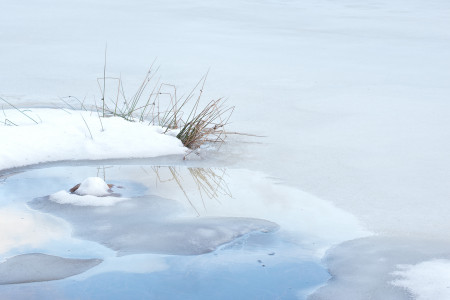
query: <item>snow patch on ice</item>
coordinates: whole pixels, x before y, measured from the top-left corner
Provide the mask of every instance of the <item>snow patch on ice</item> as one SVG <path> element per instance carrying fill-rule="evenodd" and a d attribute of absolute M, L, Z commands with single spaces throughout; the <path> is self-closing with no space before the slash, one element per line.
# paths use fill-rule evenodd
<path fill-rule="evenodd" d="M 41 121 L 36 124 L 25 118 L 16 110 L 5 110 L 6 115 L 20 126 L 3 126 L 2 131 L 2 139 L 9 141 L 0 147 L 0 170 L 47 162 L 70 160 L 94 160 L 120 158 L 144 158 L 168 155 L 184 155 L 186 150 L 180 140 L 172 136 L 163 134 L 160 126 L 152 126 L 139 122 L 130 122 L 118 117 L 102 118 L 101 121 L 96 113 L 84 111 L 72 111 L 68 113 L 62 110 L 54 109 L 43 109 L 33 108 L 32 113 L 35 119 Z"/>
<path fill-rule="evenodd" d="M 128 198 L 124 198 L 111 196 L 101 197 L 90 195 L 83 195 L 83 196 L 75 194 L 71 194 L 66 191 L 62 190 L 51 195 L 49 197 L 50 200 L 60 204 L 69 204 L 79 206 L 112 206 L 119 202 L 123 201 L 128 200 Z"/>
<path fill-rule="evenodd" d="M 88 177 L 81 183 L 79 187 L 75 192 L 76 194 L 81 195 L 104 196 L 110 193 L 109 191 L 109 187 L 101 178 L 97 177 Z"/>
<path fill-rule="evenodd" d="M 402 278 L 390 282 L 395 286 L 398 286 L 406 288 L 415 296 L 417 300 L 438 299 L 450 299 L 450 260 L 442 259 L 436 259 L 434 260 L 426 261 L 413 265 L 397 265 L 398 271 L 393 272 L 393 275 L 396 275 Z"/>
<path fill-rule="evenodd" d="M 68 204 L 80 206 L 111 206 L 117 203 L 126 200 L 130 200 L 127 198 L 112 196 L 107 195 L 112 195 L 111 191 L 109 187 L 104 180 L 98 177 L 88 177 L 83 181 L 73 194 L 63 190 L 50 195 L 49 196 L 49 200 L 61 204 Z"/>
<path fill-rule="evenodd" d="M 349 299 L 356 300 L 372 299 L 395 300 L 406 300 L 411 299 L 411 295 L 405 287 L 409 288 L 414 294 L 423 295 L 422 299 L 449 299 L 450 294 L 445 294 L 441 291 L 446 288 L 450 282 L 449 261 L 450 246 L 446 240 L 426 239 L 422 237 L 380 236 L 373 236 L 345 242 L 330 249 L 323 260 L 333 278 L 325 285 L 317 290 L 307 299 L 312 300 L 345 300 Z M 410 266 L 399 270 L 399 266 Z M 436 258 L 448 259 L 436 261 Z M 400 280 L 397 276 L 403 276 Z"/>

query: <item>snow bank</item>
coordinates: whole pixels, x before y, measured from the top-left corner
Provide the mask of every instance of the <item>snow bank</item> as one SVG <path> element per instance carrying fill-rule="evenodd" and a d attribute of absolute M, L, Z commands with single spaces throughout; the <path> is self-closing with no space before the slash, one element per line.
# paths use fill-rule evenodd
<path fill-rule="evenodd" d="M 118 117 L 104 118 L 100 119 L 96 113 L 83 111 L 68 111 L 57 109 L 34 109 L 26 113 L 39 123 L 36 124 L 16 110 L 5 110 L 5 116 L 19 126 L 2 126 L 0 130 L 0 138 L 5 141 L 0 149 L 0 170 L 47 162 L 70 160 L 90 160 L 120 158 L 141 158 L 168 155 L 184 154 L 186 149 L 178 139 L 172 136 L 162 134 L 162 128 L 157 126 L 149 126 L 143 123 L 126 121 Z"/>
<path fill-rule="evenodd" d="M 449 286 L 450 280 L 450 260 L 438 259 L 434 260 L 426 261 L 413 265 L 400 265 L 396 266 L 400 269 L 392 274 L 397 275 L 403 278 L 392 281 L 393 285 L 407 288 L 415 296 L 417 300 L 438 299 L 450 299 L 450 290 Z"/>

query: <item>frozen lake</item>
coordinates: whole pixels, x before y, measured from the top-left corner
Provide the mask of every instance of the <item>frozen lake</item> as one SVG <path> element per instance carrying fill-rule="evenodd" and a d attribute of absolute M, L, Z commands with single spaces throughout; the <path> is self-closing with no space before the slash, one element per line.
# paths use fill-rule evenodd
<path fill-rule="evenodd" d="M 323 248 L 339 239 L 322 230 L 331 220 L 319 217 L 321 213 L 312 201 L 320 201 L 309 195 L 300 193 L 285 187 L 257 172 L 222 168 L 164 167 L 148 165 L 109 165 L 105 166 L 54 167 L 26 170 L 4 178 L 0 186 L 1 247 L 3 261 L 0 267 L 0 291 L 3 296 L 19 299 L 69 299 L 97 297 L 112 299 L 135 298 L 194 299 L 227 299 L 231 297 L 269 299 L 280 297 L 284 299 L 305 298 L 310 291 L 327 281 L 330 277 L 320 258 Z M 108 203 L 108 198 L 102 197 L 85 202 L 59 203 L 57 196 L 77 183 L 82 177 L 101 176 L 114 185 L 114 197 L 122 201 Z M 345 217 L 345 213 L 325 204 L 330 213 L 341 215 L 343 225 L 336 220 L 332 231 L 342 238 L 361 235 L 361 229 Z"/>
<path fill-rule="evenodd" d="M 204 99 L 227 97 L 236 108 L 229 130 L 266 137 L 233 136 L 218 152 L 205 152 L 200 160 L 184 161 L 179 157 L 137 161 L 69 162 L 12 170 L 18 174 L 0 172 L 0 261 L 0 272 L 11 274 L 9 267 L 25 260 L 29 266 L 45 262 L 56 265 L 53 274 L 29 275 L 53 281 L 0 285 L 0 292 L 10 298 L 111 297 L 133 292 L 134 298 L 157 296 L 171 299 L 165 284 L 175 287 L 184 295 L 250 298 L 303 298 L 317 286 L 324 285 L 308 297 L 312 299 L 450 299 L 449 245 L 450 145 L 450 51 L 450 4 L 447 0 L 289 1 L 159 1 L 20 1 L 6 0 L 1 2 L 0 37 L 0 96 L 20 107 L 62 107 L 60 97 L 75 96 L 91 104 L 100 98 L 96 78 L 103 76 L 105 43 L 108 47 L 106 76 L 122 77 L 128 95 L 134 93 L 155 56 L 162 80 L 177 85 L 181 95 L 190 89 L 210 68 Z M 113 191 L 128 199 L 107 207 L 75 207 L 73 211 L 47 197 L 93 176 L 105 177 L 107 182 L 125 187 Z M 153 234 L 157 225 L 172 233 L 204 226 L 217 238 L 210 244 L 201 242 L 200 253 L 189 255 L 169 244 L 156 250 L 147 240 L 168 241 Z M 199 197 L 198 184 L 192 176 L 211 173 L 191 172 L 188 167 L 208 169 L 212 167 L 228 185 L 217 198 Z M 114 207 L 125 207 L 137 215 L 135 222 L 153 229 L 147 234 L 142 226 L 136 232 L 143 242 L 132 245 L 113 239 L 134 231 Z M 26 278 L 17 267 L 13 276 L 0 278 L 3 283 Z M 263 233 L 255 229 L 274 223 L 279 229 Z M 179 173 L 183 180 L 183 190 L 175 180 L 165 181 Z M 218 229 L 231 219 L 233 225 L 228 233 Z M 3 148 L 11 144 L 0 132 Z M 151 221 L 164 215 L 164 224 Z M 150 213 L 155 205 L 159 209 L 156 217 Z M 0 157 L 0 163 L 8 164 L 8 158 Z M 100 215 L 109 208 L 109 218 Z M 2 125 L 8 116 L 0 114 Z M 151 291 L 146 282 L 153 282 Z"/>

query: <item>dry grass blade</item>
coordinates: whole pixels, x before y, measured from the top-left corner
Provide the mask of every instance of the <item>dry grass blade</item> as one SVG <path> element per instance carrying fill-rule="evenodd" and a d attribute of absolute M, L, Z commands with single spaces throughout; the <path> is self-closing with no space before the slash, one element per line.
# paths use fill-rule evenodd
<path fill-rule="evenodd" d="M 169 169 L 172 174 L 173 178 L 177 184 L 184 194 L 186 198 L 190 204 L 196 212 L 199 217 L 200 215 L 197 209 L 188 196 L 181 182 L 179 174 L 177 173 L 175 168 L 173 167 L 169 167 Z"/>
<path fill-rule="evenodd" d="M 1 96 L 0 99 L 12 107 L 25 116 L 29 119 L 33 121 L 36 125 L 37 124 L 39 123 L 36 121 L 25 113 L 25 112 L 21 110 L 3 98 Z"/>
<path fill-rule="evenodd" d="M 4 117 L 4 122 L 3 122 L 5 126 L 18 126 L 18 125 L 14 123 L 10 120 L 8 119 L 4 110 L 4 108 L 2 104 L 2 109 Z"/>
<path fill-rule="evenodd" d="M 89 132 L 92 140 L 93 140 L 93 137 L 90 129 L 84 117 L 82 117 L 84 116 L 80 114 Z"/>
<path fill-rule="evenodd" d="M 210 168 L 188 168 L 189 171 L 197 187 L 203 200 L 203 194 L 204 192 L 209 199 L 214 199 L 220 203 L 219 199 L 219 195 L 226 195 L 232 197 L 231 193 L 224 179 L 226 172 L 227 171 L 223 170 L 221 175 L 219 175 Z"/>

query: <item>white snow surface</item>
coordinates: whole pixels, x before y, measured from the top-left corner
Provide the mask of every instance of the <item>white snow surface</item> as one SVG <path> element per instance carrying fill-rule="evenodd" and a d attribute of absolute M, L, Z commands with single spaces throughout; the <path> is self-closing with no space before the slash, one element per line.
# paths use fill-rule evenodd
<path fill-rule="evenodd" d="M 420 300 L 438 299 L 445 300 L 450 299 L 450 260 L 442 259 L 436 259 L 434 260 L 426 261 L 413 265 L 399 265 L 397 266 L 399 270 L 393 273 L 401 278 L 392 281 L 392 285 L 403 287 L 409 290 L 415 297 L 415 299 Z"/>
<path fill-rule="evenodd" d="M 75 192 L 76 194 L 81 195 L 104 196 L 109 194 L 109 187 L 104 180 L 98 177 L 89 177 L 84 180 L 83 181 Z"/>
<path fill-rule="evenodd" d="M 78 188 L 74 193 L 70 193 L 64 190 L 57 192 L 53 194 L 49 195 L 49 200 L 53 201 L 60 204 L 68 204 L 80 206 L 110 206 L 114 205 L 119 202 L 129 199 L 111 195 L 112 193 L 109 187 L 106 182 L 102 179 L 98 177 L 89 177 L 82 181 L 82 182 Z"/>
<path fill-rule="evenodd" d="M 101 197 L 90 195 L 83 195 L 83 196 L 75 194 L 68 193 L 67 191 L 59 191 L 49 196 L 49 200 L 62 204 L 68 204 L 80 206 L 112 206 L 119 202 L 124 201 L 129 199 L 126 198 L 117 197 L 111 196 Z"/>
<path fill-rule="evenodd" d="M 127 121 L 119 117 L 104 118 L 100 119 L 96 112 L 78 111 L 66 111 L 59 109 L 40 109 L 36 108 L 25 113 L 38 122 L 38 125 L 15 110 L 5 110 L 5 116 L 19 126 L 2 126 L 0 133 L 1 139 L 5 141 L 0 149 L 0 170 L 47 162 L 70 160 L 95 160 L 113 158 L 139 158 L 178 154 L 182 155 L 187 150 L 177 138 L 162 133 L 162 128 L 157 126 L 150 126 L 144 123 Z"/>

